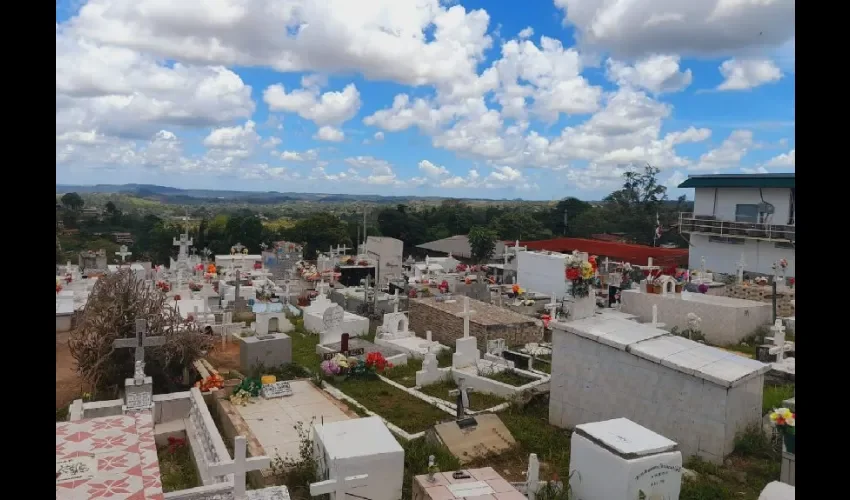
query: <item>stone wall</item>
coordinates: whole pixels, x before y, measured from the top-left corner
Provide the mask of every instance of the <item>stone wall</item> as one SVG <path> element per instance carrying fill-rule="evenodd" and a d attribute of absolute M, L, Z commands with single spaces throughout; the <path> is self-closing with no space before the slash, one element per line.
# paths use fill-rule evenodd
<path fill-rule="evenodd" d="M 463 318 L 431 306 L 418 300 L 411 300 L 409 312 L 409 329 L 424 337 L 426 331 L 431 330 L 433 340 L 453 348 L 456 340 L 463 337 L 464 329 L 464 322 Z M 474 314 L 470 319 L 470 335 L 476 337 L 479 350 L 486 351 L 487 340 L 504 339 L 508 347 L 522 345 L 532 342 L 540 342 L 543 337 L 543 329 L 539 321 L 529 318 L 527 322 L 489 325 L 483 325 L 476 322 Z"/>
<path fill-rule="evenodd" d="M 725 387 L 642 358 L 628 352 L 561 330 L 554 330 L 553 335 L 553 354 L 549 420 L 553 425 L 569 428 L 585 423 L 625 417 L 678 443 L 684 458 L 696 455 L 714 463 L 722 463 L 723 458 L 733 451 L 735 435 L 748 425 L 760 422 L 764 379 L 762 375 L 756 376 L 736 386 Z"/>
<path fill-rule="evenodd" d="M 744 285 L 731 285 L 726 287 L 726 296 L 734 298 L 764 302 L 772 305 L 772 286 Z M 795 298 L 795 289 L 787 287 L 780 287 L 777 292 L 777 317 L 791 317 L 795 316 L 795 307 L 792 302 Z"/>

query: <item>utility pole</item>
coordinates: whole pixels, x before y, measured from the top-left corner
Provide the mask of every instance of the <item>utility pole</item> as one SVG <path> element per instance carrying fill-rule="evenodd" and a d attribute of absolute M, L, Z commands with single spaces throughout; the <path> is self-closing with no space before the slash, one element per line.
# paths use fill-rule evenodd
<path fill-rule="evenodd" d="M 564 236 L 566 236 L 568 221 L 568 213 L 566 209 L 565 208 L 563 215 L 563 219 L 564 233 L 563 231 Z"/>

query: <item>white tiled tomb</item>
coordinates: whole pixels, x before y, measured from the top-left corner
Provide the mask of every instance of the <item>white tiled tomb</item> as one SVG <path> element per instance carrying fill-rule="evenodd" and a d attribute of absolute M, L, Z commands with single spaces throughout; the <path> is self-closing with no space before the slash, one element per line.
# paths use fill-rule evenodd
<path fill-rule="evenodd" d="M 615 318 L 592 317 L 572 322 L 552 322 L 553 336 L 552 374 L 549 419 L 551 424 L 571 428 L 584 423 L 625 417 L 677 442 L 684 457 L 697 455 L 716 463 L 733 450 L 735 435 L 749 424 L 760 422 L 764 374 L 771 369 L 768 365 L 728 352 L 675 336 L 646 324 Z"/>

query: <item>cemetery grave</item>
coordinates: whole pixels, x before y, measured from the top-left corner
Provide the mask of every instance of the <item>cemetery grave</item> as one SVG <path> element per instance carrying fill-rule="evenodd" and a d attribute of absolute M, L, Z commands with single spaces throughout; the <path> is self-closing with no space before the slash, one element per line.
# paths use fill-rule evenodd
<path fill-rule="evenodd" d="M 418 391 L 429 396 L 437 398 L 449 403 L 454 404 L 455 398 L 450 395 L 450 391 L 458 391 L 458 385 L 453 379 L 442 381 L 419 388 Z M 469 410 L 478 411 L 486 410 L 507 402 L 509 400 L 495 395 L 477 392 L 473 391 L 468 394 L 469 404 Z"/>
<path fill-rule="evenodd" d="M 412 388 L 416 386 L 416 372 L 421 371 L 423 362 L 421 359 L 409 359 L 405 365 L 395 366 L 385 371 L 383 376 L 406 387 Z M 452 362 L 453 350 L 449 349 L 436 354 L 437 364 L 438 368 L 445 368 L 450 367 Z"/>

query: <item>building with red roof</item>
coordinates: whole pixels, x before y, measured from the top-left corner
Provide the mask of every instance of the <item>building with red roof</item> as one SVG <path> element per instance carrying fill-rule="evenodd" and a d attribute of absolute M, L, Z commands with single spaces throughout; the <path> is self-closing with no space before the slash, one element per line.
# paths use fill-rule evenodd
<path fill-rule="evenodd" d="M 688 249 L 654 247 L 643 245 L 623 243 L 577 238 L 555 238 L 546 240 L 530 241 L 521 241 L 520 246 L 531 250 L 570 253 L 574 251 L 585 252 L 603 259 L 607 256 L 610 260 L 625 262 L 638 265 L 647 265 L 650 256 L 653 260 L 653 264 L 662 267 L 687 267 L 689 253 Z M 505 242 L 506 246 L 514 246 L 516 242 Z"/>

